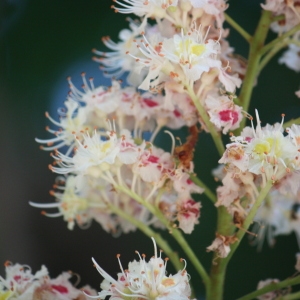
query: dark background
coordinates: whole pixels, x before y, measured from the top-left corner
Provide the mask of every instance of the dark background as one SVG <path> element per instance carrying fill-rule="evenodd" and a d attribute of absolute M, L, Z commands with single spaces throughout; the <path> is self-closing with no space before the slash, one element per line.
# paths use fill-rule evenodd
<path fill-rule="evenodd" d="M 62 106 L 68 91 L 68 85 L 65 79 L 69 74 L 80 86 L 80 72 L 86 71 L 88 76 L 94 76 L 97 84 L 101 81 L 101 74 L 96 63 L 91 61 L 91 48 L 103 49 L 101 37 L 108 34 L 115 40 L 122 27 L 127 26 L 124 20 L 126 16 L 114 13 L 110 8 L 111 0 L 6 0 L 0 0 L 0 126 L 1 130 L 0 181 L 0 262 L 10 261 L 30 265 L 35 272 L 45 263 L 53 278 L 65 270 L 73 270 L 81 275 L 83 284 L 89 283 L 98 290 L 102 279 L 92 266 L 91 257 L 95 258 L 101 266 L 114 276 L 119 270 L 115 254 L 121 253 L 124 267 L 135 257 L 135 249 L 149 256 L 153 254 L 152 241 L 139 233 L 133 233 L 114 238 L 106 233 L 95 222 L 88 230 L 81 230 L 77 227 L 72 231 L 68 230 L 62 218 L 52 219 L 41 216 L 39 210 L 29 206 L 28 201 L 51 203 L 53 199 L 48 193 L 56 176 L 48 170 L 47 165 L 52 161 L 48 152 L 42 152 L 34 141 L 35 137 L 46 138 L 45 126 L 50 125 L 44 116 L 44 111 L 49 111 L 56 118 L 56 107 Z M 261 253 L 257 253 L 255 248 L 250 246 L 246 237 L 230 264 L 227 275 L 225 299 L 234 299 L 256 288 L 257 282 L 262 279 L 277 277 L 283 279 L 294 273 L 295 253 L 299 250 L 294 236 L 277 238 L 276 248 L 271 249 L 265 245 Z M 253 114 L 254 108 L 258 108 L 263 123 L 281 121 L 281 113 L 286 113 L 287 119 L 299 116 L 300 111 L 299 101 L 293 93 L 300 88 L 300 75 L 277 64 L 276 59 L 263 71 L 259 80 L 259 86 L 255 88 L 250 114 Z M 191 236 L 186 236 L 207 268 L 212 255 L 206 253 L 205 249 L 211 242 L 214 236 L 215 213 L 210 201 L 201 195 L 202 206 L 200 223 Z M 231 0 L 228 13 L 252 34 L 260 14 L 259 1 Z M 210 138 L 204 134 L 200 138 L 196 154 L 198 175 L 211 187 L 215 184 L 208 174 L 217 164 L 218 156 L 212 149 Z M 247 44 L 232 30 L 231 41 L 238 53 L 247 56 Z M 188 264 L 188 271 L 192 276 L 193 285 L 203 294 L 203 287 L 198 281 L 191 264 Z M 4 266 L 0 273 L 4 276 Z"/>

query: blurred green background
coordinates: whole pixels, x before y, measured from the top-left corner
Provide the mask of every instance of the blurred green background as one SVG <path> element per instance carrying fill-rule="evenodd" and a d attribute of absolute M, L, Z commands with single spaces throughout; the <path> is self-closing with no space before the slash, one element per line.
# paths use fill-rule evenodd
<path fill-rule="evenodd" d="M 102 76 L 97 64 L 91 61 L 91 48 L 103 49 L 101 37 L 109 34 L 115 41 L 121 28 L 127 26 L 124 20 L 126 16 L 114 13 L 110 8 L 111 0 L 0 0 L 0 99 L 1 103 L 0 118 L 1 129 L 0 182 L 0 262 L 11 261 L 30 265 L 35 272 L 44 263 L 53 277 L 65 270 L 71 270 L 80 274 L 82 278 L 82 284 L 88 283 L 98 290 L 102 279 L 92 266 L 91 257 L 95 258 L 104 269 L 115 275 L 119 270 L 115 255 L 121 252 L 124 266 L 135 257 L 134 251 L 138 250 L 151 256 L 153 252 L 151 240 L 138 233 L 132 233 L 115 239 L 106 233 L 94 222 L 90 229 L 69 231 L 61 218 L 52 219 L 41 216 L 39 210 L 29 206 L 28 201 L 48 203 L 54 201 L 47 191 L 51 189 L 55 176 L 48 170 L 47 165 L 52 162 L 48 152 L 42 152 L 34 141 L 35 137 L 46 138 L 45 126 L 49 124 L 44 116 L 44 111 L 50 111 L 53 117 L 57 116 L 56 107 L 62 106 L 68 91 L 68 85 L 65 79 L 70 74 L 79 87 L 81 71 L 86 71 L 88 77 L 93 76 L 96 82 L 100 83 Z M 233 299 L 255 289 L 259 280 L 269 278 L 286 278 L 294 273 L 295 253 L 299 250 L 294 236 L 278 238 L 276 246 L 272 249 L 265 245 L 261 253 L 257 253 L 255 248 L 250 246 L 246 237 L 229 266 L 226 281 L 226 293 L 224 299 Z M 278 64 L 276 57 L 262 73 L 254 92 L 250 113 L 253 114 L 254 108 L 258 108 L 263 123 L 273 123 L 281 120 L 281 113 L 285 113 L 288 119 L 300 115 L 300 104 L 294 93 L 300 87 L 300 78 L 298 74 Z M 205 197 L 201 195 L 202 206 L 200 223 L 192 235 L 186 236 L 207 268 L 212 255 L 204 251 L 214 237 L 215 212 L 211 204 Z M 252 34 L 260 14 L 259 1 L 230 0 L 228 13 Z M 212 188 L 215 184 L 209 174 L 211 169 L 217 166 L 218 154 L 213 151 L 210 139 L 207 135 L 201 134 L 196 154 L 198 174 Z M 247 57 L 247 44 L 232 30 L 230 40 L 237 53 Z M 203 294 L 203 287 L 195 275 L 193 267 L 188 263 L 188 271 L 192 276 L 193 285 Z M 4 276 L 4 266 L 0 273 Z"/>

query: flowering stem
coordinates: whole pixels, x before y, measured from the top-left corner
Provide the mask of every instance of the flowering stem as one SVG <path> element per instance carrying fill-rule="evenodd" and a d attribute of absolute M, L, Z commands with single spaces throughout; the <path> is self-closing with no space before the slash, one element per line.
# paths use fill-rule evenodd
<path fill-rule="evenodd" d="M 289 37 L 295 33 L 300 30 L 300 24 L 298 24 L 298 25 L 294 27 L 288 31 L 272 41 L 263 47 L 260 51 L 261 55 L 265 54 L 266 52 L 270 50 L 275 46 L 278 44 L 282 43 L 287 37 Z"/>
<path fill-rule="evenodd" d="M 214 126 L 210 121 L 206 111 L 205 111 L 193 89 L 190 85 L 186 85 L 186 89 L 194 104 L 197 109 L 199 114 L 209 131 L 220 155 L 221 157 L 225 151 L 224 144 L 223 146 L 222 140 L 219 135 Z"/>
<path fill-rule="evenodd" d="M 282 15 L 274 16 L 273 17 L 272 21 L 275 22 L 281 21 L 285 20 L 285 16 L 283 13 Z"/>
<path fill-rule="evenodd" d="M 291 121 L 286 122 L 283 124 L 283 128 L 286 129 L 288 127 L 290 127 L 294 124 L 299 125 L 300 123 L 300 116 L 299 118 L 293 119 L 289 120 Z"/>
<path fill-rule="evenodd" d="M 276 45 L 265 55 L 261 61 L 262 62 L 259 65 L 257 73 L 258 71 L 258 75 L 267 64 L 282 48 L 286 47 L 289 43 L 289 41 L 285 41 L 285 42 Z"/>
<path fill-rule="evenodd" d="M 252 36 L 246 31 L 227 14 L 225 12 L 225 19 L 229 25 L 230 24 L 248 43 L 250 43 L 252 39 Z"/>
<path fill-rule="evenodd" d="M 239 245 L 246 232 L 252 223 L 253 220 L 256 214 L 264 199 L 265 199 L 269 192 L 272 187 L 272 181 L 268 181 L 265 187 L 261 190 L 259 195 L 250 211 L 244 221 L 242 227 L 235 236 L 238 238 L 238 241 L 232 245 L 230 254 L 223 260 L 229 261 L 232 256 Z"/>
<path fill-rule="evenodd" d="M 207 299 L 218 300 L 222 300 L 223 298 L 224 283 L 226 271 L 227 263 L 224 259 L 219 258 L 216 256 L 214 256 L 211 270 L 210 274 L 211 282 L 211 290 L 207 294 Z M 218 234 L 225 236 L 230 236 L 235 232 L 235 227 L 232 221 L 232 216 L 228 213 L 226 208 L 223 205 L 218 208 L 218 221 L 217 230 Z"/>
<path fill-rule="evenodd" d="M 188 257 L 202 279 L 207 289 L 209 288 L 210 284 L 210 280 L 208 275 L 206 271 L 189 245 L 184 238 L 181 232 L 176 228 L 172 227 L 169 221 L 165 217 L 161 211 L 154 206 L 139 195 L 135 193 L 131 190 L 124 186 L 115 185 L 115 188 L 123 192 L 139 203 L 144 206 L 165 225 L 171 234 L 181 247 Z"/>
<path fill-rule="evenodd" d="M 218 202 L 217 201 L 217 197 L 216 196 L 198 177 L 192 174 L 190 174 L 190 179 L 198 186 L 204 189 L 204 194 L 214 203 Z"/>
<path fill-rule="evenodd" d="M 281 296 L 275 299 L 276 300 L 299 300 L 300 298 L 300 292 L 296 292 L 296 293 L 289 294 L 284 296 Z"/>
<path fill-rule="evenodd" d="M 231 246 L 231 250 L 227 257 L 223 259 L 214 257 L 213 263 L 210 275 L 211 279 L 211 290 L 208 299 L 219 300 L 223 299 L 223 294 L 225 275 L 226 269 L 229 262 L 232 256 L 239 245 L 243 237 L 251 224 L 256 213 L 258 209 L 267 195 L 272 186 L 272 182 L 267 182 L 266 186 L 262 189 L 258 197 L 248 215 L 244 221 L 243 225 L 236 235 L 238 241 Z M 227 211 L 225 207 L 218 207 L 218 227 L 217 232 L 222 235 L 226 236 L 230 236 L 234 233 L 235 227 L 232 221 L 232 217 Z"/>
<path fill-rule="evenodd" d="M 153 236 L 156 242 L 159 246 L 165 253 L 172 263 L 177 271 L 182 270 L 182 263 L 181 263 L 177 253 L 173 251 L 173 250 L 169 245 L 161 236 L 161 235 L 154 231 L 146 224 L 140 221 L 128 214 L 123 210 L 115 206 L 110 203 L 107 203 L 107 205 L 111 211 L 131 223 L 135 226 L 146 235 L 151 238 Z"/>
<path fill-rule="evenodd" d="M 283 288 L 295 285 L 300 284 L 300 275 L 296 277 L 287 279 L 277 283 L 273 282 L 260 289 L 250 293 L 238 299 L 239 300 L 250 300 L 258 297 L 259 296 L 272 291 L 279 290 Z M 293 299 L 300 299 L 300 292 L 296 292 L 298 293 L 291 294 L 277 298 L 276 299 L 288 300 Z M 298 297 L 293 297 L 293 296 L 297 296 Z"/>
<path fill-rule="evenodd" d="M 262 55 L 261 50 L 263 48 L 267 35 L 269 28 L 269 26 L 272 21 L 272 12 L 264 10 L 262 14 L 257 27 L 254 35 L 251 41 L 249 52 L 248 62 L 248 66 L 243 83 L 239 97 L 241 103 L 242 103 L 244 111 L 248 111 L 249 106 L 252 93 L 253 89 L 254 82 L 256 78 L 259 65 L 260 59 Z M 242 130 L 245 126 L 246 118 L 244 118 L 241 123 L 240 127 Z"/>
<path fill-rule="evenodd" d="M 211 285 L 210 279 L 206 271 L 189 245 L 184 238 L 181 232 L 177 229 L 172 228 L 174 229 L 171 229 L 172 234 L 171 234 L 181 247 L 184 251 L 187 256 L 201 277 L 207 290 L 210 289 L 210 283 Z"/>
<path fill-rule="evenodd" d="M 298 47 L 300 47 L 300 41 L 294 39 L 290 39 L 289 42 L 291 44 L 293 44 L 297 46 Z"/>

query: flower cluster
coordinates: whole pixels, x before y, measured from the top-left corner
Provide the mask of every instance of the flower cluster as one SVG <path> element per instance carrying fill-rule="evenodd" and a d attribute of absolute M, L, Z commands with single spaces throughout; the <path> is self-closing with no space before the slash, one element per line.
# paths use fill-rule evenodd
<path fill-rule="evenodd" d="M 300 155 L 300 125 L 287 126 L 282 115 L 282 122 L 262 127 L 256 110 L 257 126 L 253 126 L 253 119 L 248 112 L 252 88 L 256 83 L 258 75 L 269 60 L 284 46 L 290 46 L 279 61 L 296 71 L 300 71 L 299 48 L 299 27 L 300 20 L 298 0 L 268 0 L 262 6 L 264 10 L 258 28 L 252 36 L 227 15 L 226 19 L 250 44 L 249 69 L 246 60 L 235 54 L 227 39 L 230 30 L 224 27 L 226 0 L 114 0 L 113 8 L 116 12 L 135 15 L 137 19 L 128 18 L 129 28 L 121 30 L 118 43 L 107 37 L 102 38 L 107 51 L 94 50 L 94 59 L 112 80 L 111 87 L 95 86 L 93 78 L 88 79 L 82 74 L 83 87 L 78 89 L 68 77 L 70 91 L 58 121 L 46 113 L 46 117 L 58 128 L 45 128 L 54 137 L 47 139 L 36 139 L 42 149 L 50 151 L 54 161 L 48 168 L 59 175 L 50 194 L 55 197 L 55 203 L 43 204 L 29 202 L 32 206 L 44 209 L 43 214 L 50 217 L 62 216 L 72 230 L 76 224 L 86 229 L 94 219 L 106 231 L 116 236 L 133 231 L 138 228 L 150 236 L 158 229 L 167 229 L 193 262 L 208 290 L 208 299 L 221 299 L 224 274 L 217 279 L 218 272 L 225 272 L 231 250 L 235 249 L 254 220 L 256 243 L 261 249 L 265 236 L 272 245 L 276 235 L 294 232 L 300 237 L 300 189 L 299 185 Z M 90 297 L 100 299 L 132 299 L 189 300 L 191 294 L 188 275 L 185 268 L 174 275 L 166 275 L 167 261 L 158 256 L 154 239 L 154 255 L 148 263 L 137 251 L 140 261 L 134 261 L 124 270 L 118 257 L 121 270 L 117 279 L 112 278 L 93 260 L 95 266 L 104 279 L 101 285 L 102 291 Z M 221 264 L 208 275 L 193 251 L 189 249 L 181 231 L 189 235 L 199 222 L 201 203 L 194 200 L 192 195 L 204 193 L 218 208 L 218 232 L 206 252 L 214 252 L 212 268 L 227 257 Z M 201 131 L 210 133 L 220 156 L 220 167 L 213 173 L 223 184 L 216 189 L 216 195 L 205 186 L 194 172 L 194 154 Z M 42 282 L 47 292 L 51 290 L 51 280 L 41 271 L 27 281 Z M 171 149 L 165 150 L 156 146 L 160 131 L 165 128 L 164 134 L 171 142 Z M 268 27 L 279 33 L 279 37 L 266 45 Z M 179 129 L 189 131 L 183 142 L 170 131 Z M 166 244 L 161 240 L 177 269 L 179 261 Z M 8 296 L 20 288 L 8 289 L 9 284 L 2 280 Z M 125 72 L 129 86 L 118 80 Z M 227 135 L 229 142 L 224 148 L 221 134 Z M 244 127 L 246 117 L 250 119 L 252 127 Z M 272 298 L 276 293 L 271 292 L 260 299 Z M 270 282 L 260 282 L 260 287 Z M 216 282 L 221 285 L 214 290 Z"/>
<path fill-rule="evenodd" d="M 56 198 L 57 202 L 48 204 L 39 204 L 31 202 L 31 205 L 47 209 L 56 208 L 60 211 L 54 214 L 43 212 L 47 216 L 63 216 L 68 223 L 68 228 L 73 229 L 75 223 L 84 228 L 88 226 L 93 219 L 100 223 L 105 230 L 116 235 L 122 232 L 126 233 L 136 228 L 130 224 L 114 214 L 112 206 L 121 209 L 129 215 L 146 224 L 161 225 L 153 215 L 143 206 L 135 200 L 132 194 L 144 198 L 149 204 L 157 207 L 171 223 L 177 224 L 185 233 L 191 233 L 199 218 L 201 205 L 192 199 L 191 193 L 202 193 L 203 189 L 196 186 L 189 178 L 189 172 L 193 172 L 193 164 L 181 164 L 174 152 L 175 144 L 171 153 L 166 152 L 152 145 L 155 135 L 161 127 L 167 125 L 171 128 L 178 128 L 187 123 L 178 107 L 164 110 L 164 98 L 160 95 L 153 95 L 149 93 L 140 94 L 133 88 L 122 88 L 118 82 L 113 80 L 112 88 L 94 87 L 92 79 L 89 85 L 83 73 L 84 91 L 78 90 L 69 79 L 71 92 L 66 102 L 66 109 L 59 123 L 46 115 L 60 129 L 56 130 L 46 129 L 56 137 L 46 140 L 37 139 L 38 143 L 47 144 L 44 150 L 53 150 L 54 164 L 48 167 L 54 172 L 60 174 L 51 194 Z M 143 132 L 149 130 L 153 132 L 150 141 L 143 140 Z M 126 188 L 127 194 L 119 193 L 119 188 Z M 117 116 L 118 129 L 115 121 L 109 121 L 113 116 Z"/>
<path fill-rule="evenodd" d="M 294 230 L 298 233 L 300 226 L 294 221 L 297 217 L 292 217 L 292 212 L 297 205 L 299 194 L 299 139 L 300 127 L 296 125 L 286 129 L 287 134 L 284 136 L 282 124 L 277 123 L 272 126 L 268 124 L 261 128 L 259 116 L 256 110 L 257 125 L 256 129 L 248 127 L 245 127 L 240 136 L 231 136 L 232 143 L 228 144 L 226 150 L 219 163 L 225 164 L 225 173 L 221 173 L 221 177 L 223 185 L 217 188 L 218 196 L 217 206 L 223 205 L 240 223 L 244 220 L 259 194 L 259 188 L 264 187 L 266 183 L 272 181 L 274 185 L 273 190 L 255 218 L 257 224 L 266 223 L 267 227 L 260 227 L 259 231 L 258 240 L 263 240 L 266 234 L 270 245 L 274 243 L 273 236 L 280 234 L 287 234 Z"/>
<path fill-rule="evenodd" d="M 164 101 L 165 107 L 172 108 L 176 105 L 183 108 L 184 112 L 190 116 L 192 112 L 193 102 L 199 102 L 205 108 L 217 130 L 224 128 L 224 132 L 238 128 L 242 117 L 242 108 L 235 104 L 232 97 L 220 97 L 219 88 L 223 88 L 230 93 L 234 93 L 236 88 L 240 87 L 245 71 L 245 61 L 233 55 L 234 49 L 230 47 L 227 40 L 228 30 L 222 28 L 224 19 L 223 11 L 227 8 L 225 1 L 201 1 L 180 0 L 176 1 L 115 1 L 119 6 L 114 7 L 117 12 L 126 13 L 133 13 L 142 18 L 142 22 L 129 20 L 130 30 L 121 30 L 120 35 L 121 42 L 115 43 L 108 38 L 104 39 L 105 44 L 112 52 L 94 51 L 98 56 L 93 59 L 100 63 L 102 69 L 110 76 L 120 75 L 124 72 L 129 72 L 128 79 L 129 83 L 142 89 L 165 94 Z M 198 99 L 194 101 L 188 100 L 192 95 L 186 91 L 186 87 L 191 87 Z M 149 17 L 156 19 L 156 24 L 151 25 L 146 22 Z M 194 124 L 197 120 L 197 116 L 192 116 Z M 218 111 L 214 110 L 215 106 L 219 107 Z M 202 126 L 207 129 L 200 118 Z"/>
<path fill-rule="evenodd" d="M 270 11 L 276 16 L 284 16 L 284 18 L 282 18 L 272 24 L 271 27 L 273 31 L 281 33 L 289 30 L 300 23 L 300 17 L 299 2 L 296 0 L 266 0 L 266 4 L 262 4 L 261 6 L 266 10 Z"/>
<path fill-rule="evenodd" d="M 78 283 L 73 286 L 69 280 L 75 275 L 79 276 L 68 271 L 63 273 L 53 280 L 49 277 L 47 268 L 45 266 L 41 266 L 41 270 L 33 274 L 29 266 L 25 265 L 15 264 L 6 261 L 5 265 L 6 271 L 6 277 L 4 278 L 0 276 L 0 299 L 5 300 L 12 300 L 16 299 L 21 300 L 35 300 L 39 299 L 48 300 L 82 300 L 87 299 L 85 295 L 96 295 L 96 292 L 88 286 L 83 287 L 80 290 L 75 287 Z"/>
<path fill-rule="evenodd" d="M 59 212 L 54 214 L 43 212 L 46 216 L 63 216 L 71 230 L 77 222 L 80 227 L 87 227 L 94 218 L 106 230 L 115 234 L 135 229 L 115 215 L 113 208 L 121 209 L 141 222 L 158 226 L 162 225 L 145 206 L 136 198 L 141 197 L 151 206 L 159 210 L 172 225 L 178 226 L 186 233 L 191 233 L 200 216 L 200 203 L 193 200 L 190 194 L 204 192 L 189 179 L 189 174 L 193 172 L 193 153 L 196 143 L 187 139 L 186 146 L 179 152 L 172 134 L 173 144 L 170 154 L 152 145 L 158 132 L 165 126 L 171 129 L 179 129 L 187 125 L 192 132 L 199 122 L 205 131 L 227 131 L 237 129 L 243 117 L 242 108 L 235 104 L 234 90 L 240 85 L 246 67 L 233 54 L 233 50 L 225 39 L 229 31 L 221 29 L 224 19 L 223 13 L 227 6 L 224 1 L 140 1 L 116 1 L 115 10 L 124 13 L 133 13 L 142 18 L 140 21 L 129 19 L 129 28 L 120 32 L 121 42 L 115 43 L 107 37 L 103 39 L 105 45 L 112 51 L 108 52 L 94 50 L 103 69 L 109 75 L 118 76 L 124 72 L 129 72 L 128 81 L 146 92 L 140 92 L 134 87 L 122 87 L 120 82 L 113 80 L 111 87 L 95 86 L 92 78 L 87 80 L 84 73 L 82 90 L 75 87 L 69 77 L 70 92 L 59 120 L 55 120 L 46 113 L 46 117 L 59 129 L 46 128 L 55 138 L 35 140 L 43 145 L 42 149 L 51 151 L 55 163 L 48 168 L 60 175 L 51 194 L 55 196 L 57 202 L 52 204 L 39 204 L 31 202 L 33 206 L 44 208 L 58 208 Z M 157 24 L 151 25 L 146 21 L 150 18 L 154 18 Z M 145 139 L 145 132 L 151 132 L 150 140 Z M 203 106 L 203 113 L 199 113 L 197 106 Z M 228 92 L 219 92 L 221 87 Z M 209 116 L 209 122 L 205 116 Z"/>
<path fill-rule="evenodd" d="M 100 286 L 102 290 L 96 297 L 92 297 L 90 298 L 105 299 L 123 299 L 127 299 L 166 300 L 170 299 L 179 300 L 189 300 L 191 295 L 191 290 L 189 284 L 189 276 L 185 268 L 179 271 L 174 275 L 166 275 L 167 259 L 163 260 L 160 252 L 160 256 L 157 255 L 157 247 L 154 239 L 152 238 L 154 245 L 154 255 L 147 263 L 144 254 L 141 255 L 136 251 L 139 257 L 139 261 L 133 260 L 135 261 L 129 263 L 128 268 L 124 270 L 119 259 L 120 255 L 116 255 L 122 272 L 117 274 L 118 279 L 115 279 L 105 272 L 97 263 L 93 258 L 94 265 L 104 279 Z"/>

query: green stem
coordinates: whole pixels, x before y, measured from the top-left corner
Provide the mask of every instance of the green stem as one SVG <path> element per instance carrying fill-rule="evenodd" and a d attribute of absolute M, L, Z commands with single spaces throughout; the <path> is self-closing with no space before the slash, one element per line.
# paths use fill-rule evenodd
<path fill-rule="evenodd" d="M 206 271 L 189 245 L 184 238 L 181 232 L 176 228 L 172 227 L 169 221 L 165 217 L 162 212 L 150 203 L 140 196 L 131 190 L 124 186 L 116 185 L 115 188 L 123 192 L 139 203 L 144 206 L 155 216 L 156 216 L 169 231 L 173 237 L 178 243 L 186 254 L 189 259 L 203 280 L 205 286 L 207 290 L 210 285 L 210 279 Z"/>
<path fill-rule="evenodd" d="M 215 194 L 200 180 L 197 176 L 190 174 L 190 179 L 198 186 L 204 189 L 204 194 L 214 203 L 218 202 L 217 201 L 217 198 Z"/>
<path fill-rule="evenodd" d="M 285 16 L 283 13 L 282 15 L 274 16 L 273 15 L 272 22 L 276 22 L 285 20 Z"/>
<path fill-rule="evenodd" d="M 272 186 L 272 182 L 268 182 L 264 188 L 261 191 L 258 197 L 243 223 L 243 227 L 242 227 L 235 236 L 239 239 L 231 246 L 231 250 L 227 257 L 223 259 L 215 256 L 213 262 L 210 275 L 211 281 L 211 290 L 209 294 L 210 298 L 206 299 L 223 300 L 223 294 L 225 275 L 227 266 L 232 256 L 236 250 L 249 227 L 252 222 L 255 215 L 269 191 Z M 227 212 L 226 208 L 222 206 L 218 208 L 218 225 L 217 232 L 224 236 L 232 236 L 235 230 L 235 226 L 233 225 L 232 216 Z"/>
<path fill-rule="evenodd" d="M 286 47 L 289 43 L 290 42 L 283 42 L 282 44 L 278 44 L 271 49 L 264 57 L 261 61 L 258 68 L 258 75 L 262 70 L 267 64 L 282 48 Z"/>
<path fill-rule="evenodd" d="M 208 115 L 204 108 L 201 104 L 193 89 L 190 85 L 186 85 L 187 91 L 199 113 L 199 114 L 209 131 L 220 155 L 221 157 L 225 151 L 225 149 L 219 134 L 216 130 L 214 125 L 210 122 Z"/>
<path fill-rule="evenodd" d="M 235 21 L 227 14 L 225 12 L 225 19 L 228 23 L 229 24 L 245 39 L 248 43 L 250 43 L 252 39 L 252 36 L 245 30 Z"/>
<path fill-rule="evenodd" d="M 294 124 L 299 125 L 300 123 L 300 116 L 299 118 L 293 119 L 289 120 L 291 121 L 286 122 L 283 124 L 283 128 L 285 129 L 292 126 Z"/>
<path fill-rule="evenodd" d="M 275 299 L 276 300 L 299 300 L 300 298 L 300 292 L 295 292 L 297 293 L 294 293 L 283 296 L 280 297 Z"/>
<path fill-rule="evenodd" d="M 243 83 L 239 97 L 241 103 L 242 103 L 244 111 L 248 112 L 250 101 L 252 95 L 253 87 L 257 75 L 257 71 L 259 64 L 261 56 L 261 50 L 265 42 L 269 28 L 269 26 L 272 20 L 272 16 L 271 12 L 264 10 L 261 17 L 252 40 L 250 45 L 248 61 L 248 66 Z M 244 118 L 241 123 L 240 127 L 242 130 L 245 126 L 246 118 Z"/>
<path fill-rule="evenodd" d="M 238 238 L 238 241 L 231 246 L 231 250 L 229 254 L 224 260 L 228 261 L 226 262 L 228 263 L 234 253 L 242 240 L 246 232 L 252 223 L 257 211 L 268 194 L 272 186 L 272 181 L 268 181 L 265 187 L 261 190 L 259 195 L 251 209 L 244 221 L 242 227 L 235 236 Z"/>
<path fill-rule="evenodd" d="M 211 282 L 211 290 L 209 293 L 210 298 L 207 299 L 219 300 L 223 299 L 224 284 L 227 265 L 227 263 L 225 260 L 214 255 L 213 261 L 210 274 Z M 233 235 L 236 228 L 233 224 L 232 217 L 224 206 L 220 206 L 218 209 L 218 216 L 217 233 L 225 236 L 229 236 Z"/>
<path fill-rule="evenodd" d="M 167 242 L 161 237 L 161 235 L 154 231 L 147 225 L 128 214 L 123 210 L 115 206 L 110 203 L 107 203 L 107 205 L 111 211 L 126 220 L 131 223 L 135 226 L 146 235 L 151 238 L 152 237 L 154 238 L 156 242 L 159 246 L 165 253 L 172 263 L 177 271 L 182 270 L 183 265 L 178 256 L 177 252 L 174 252 Z"/>
<path fill-rule="evenodd" d="M 291 44 L 293 44 L 297 46 L 298 47 L 300 47 L 300 41 L 294 39 L 290 39 L 289 42 Z"/>
<path fill-rule="evenodd" d="M 294 27 L 288 31 L 264 46 L 261 50 L 260 52 L 262 56 L 264 54 L 273 48 L 273 47 L 282 42 L 287 38 L 294 34 L 295 33 L 300 30 L 300 24 L 298 24 L 298 25 Z"/>
<path fill-rule="evenodd" d="M 300 276 L 296 276 L 298 277 L 290 278 L 289 278 L 278 283 L 273 282 L 266 286 L 260 289 L 250 293 L 238 299 L 239 300 L 251 300 L 257 298 L 257 297 L 266 293 L 284 288 L 295 285 L 300 284 Z M 285 299 L 283 300 L 292 299 L 300 299 L 299 294 L 300 296 L 300 292 L 288 295 L 278 299 Z M 296 295 L 299 297 L 297 298 L 285 298 L 288 296 L 292 296 Z"/>

